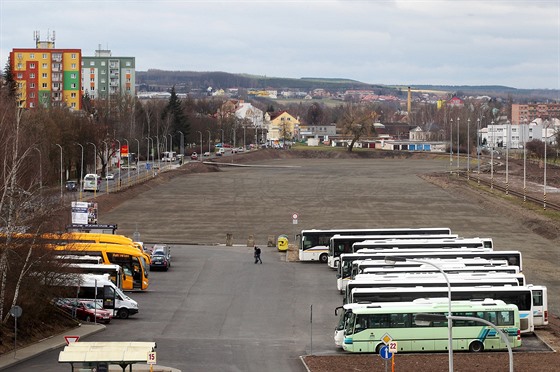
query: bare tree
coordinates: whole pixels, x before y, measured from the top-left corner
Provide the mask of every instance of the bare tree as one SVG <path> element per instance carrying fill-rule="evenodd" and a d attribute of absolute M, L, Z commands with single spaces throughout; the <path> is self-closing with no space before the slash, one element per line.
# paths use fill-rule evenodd
<path fill-rule="evenodd" d="M 351 137 L 351 141 L 347 148 L 348 152 L 352 151 L 355 144 L 363 136 L 376 132 L 373 125 L 378 115 L 375 111 L 363 106 L 348 102 L 344 107 L 343 115 L 339 124 L 341 125 L 342 133 Z"/>

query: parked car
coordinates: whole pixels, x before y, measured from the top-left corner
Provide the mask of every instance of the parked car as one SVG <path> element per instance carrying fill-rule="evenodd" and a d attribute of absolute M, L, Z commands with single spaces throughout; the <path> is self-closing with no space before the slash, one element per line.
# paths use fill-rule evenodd
<path fill-rule="evenodd" d="M 198 154 L 195 152 L 194 151 L 191 155 L 191 160 L 198 160 Z"/>
<path fill-rule="evenodd" d="M 171 267 L 171 251 L 169 246 L 165 244 L 155 244 L 152 248 L 150 269 L 162 269 L 166 271 Z"/>
<path fill-rule="evenodd" d="M 203 156 L 205 157 L 209 157 L 210 156 L 210 152 L 209 151 L 205 151 L 207 152 L 204 152 Z"/>
<path fill-rule="evenodd" d="M 77 180 L 68 180 L 66 183 L 65 187 L 67 191 L 78 191 L 79 187 L 78 182 Z"/>
<path fill-rule="evenodd" d="M 150 270 L 161 270 L 168 271 L 170 264 L 169 260 L 162 254 L 156 254 L 151 256 Z"/>
<path fill-rule="evenodd" d="M 112 318 L 112 311 L 105 309 L 98 303 L 94 301 L 82 300 L 71 300 L 61 299 L 55 303 L 64 311 L 79 319 L 92 322 L 96 319 L 97 322 L 109 323 Z"/>
<path fill-rule="evenodd" d="M 105 177 L 106 180 L 113 180 L 115 179 L 115 175 L 112 173 L 107 173 Z"/>

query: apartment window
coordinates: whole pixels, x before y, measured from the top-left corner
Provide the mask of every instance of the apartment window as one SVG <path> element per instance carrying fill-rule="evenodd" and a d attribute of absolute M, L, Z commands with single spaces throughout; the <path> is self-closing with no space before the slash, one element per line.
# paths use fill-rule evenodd
<path fill-rule="evenodd" d="M 101 83 L 104 83 L 102 84 L 106 83 L 106 80 L 105 79 L 101 79 Z"/>
<path fill-rule="evenodd" d="M 30 83 L 30 88 L 35 88 L 35 83 Z"/>
<path fill-rule="evenodd" d="M 90 66 L 95 66 L 95 62 L 94 61 L 90 61 Z"/>
<path fill-rule="evenodd" d="M 71 56 L 72 59 L 76 59 L 76 54 L 74 53 L 72 53 Z"/>
<path fill-rule="evenodd" d="M 33 79 L 35 78 L 35 73 L 30 73 L 30 78 Z"/>
<path fill-rule="evenodd" d="M 34 53 L 30 53 L 30 59 L 34 59 L 35 57 Z"/>
<path fill-rule="evenodd" d="M 35 93 L 33 92 L 32 91 L 29 95 L 30 98 L 35 98 Z"/>
<path fill-rule="evenodd" d="M 74 62 L 72 65 L 71 63 L 71 68 L 74 69 L 76 69 L 76 65 Z"/>
<path fill-rule="evenodd" d="M 106 88 L 104 87 L 101 88 L 102 91 L 106 91 Z"/>
<path fill-rule="evenodd" d="M 43 63 L 42 66 L 43 69 L 45 69 L 49 66 L 48 65 L 47 63 Z"/>
<path fill-rule="evenodd" d="M 95 78 L 93 77 L 91 77 L 90 80 L 90 82 L 95 82 Z"/>
<path fill-rule="evenodd" d="M 71 98 L 76 98 L 76 93 L 71 93 Z"/>
<path fill-rule="evenodd" d="M 48 74 L 46 73 L 42 73 L 42 78 L 47 78 L 48 76 Z"/>
<path fill-rule="evenodd" d="M 101 61 L 101 66 L 106 66 L 106 62 L 105 61 Z"/>
<path fill-rule="evenodd" d="M 19 82 L 21 83 L 17 83 L 17 87 L 20 89 L 23 88 L 23 83 Z"/>
<path fill-rule="evenodd" d="M 30 65 L 30 69 L 35 69 L 36 65 L 35 67 L 35 63 L 31 63 Z"/>
<path fill-rule="evenodd" d="M 101 70 L 101 74 L 104 75 L 106 74 L 106 70 Z"/>
<path fill-rule="evenodd" d="M 34 106 L 36 105 L 32 102 L 29 103 L 30 108 L 36 107 Z"/>
<path fill-rule="evenodd" d="M 72 73 L 71 76 L 72 79 L 75 79 L 76 78 L 76 74 L 74 73 Z"/>
<path fill-rule="evenodd" d="M 71 88 L 76 88 L 76 83 L 72 83 L 71 86 Z"/>
<path fill-rule="evenodd" d="M 42 88 L 47 88 L 47 83 L 42 83 Z"/>
<path fill-rule="evenodd" d="M 47 59 L 47 54 L 45 53 L 42 54 L 42 59 Z"/>
<path fill-rule="evenodd" d="M 72 102 L 71 105 L 72 108 L 76 108 L 76 103 L 74 102 Z"/>
<path fill-rule="evenodd" d="M 131 70 L 129 68 L 127 71 L 127 74 L 131 74 Z"/>
<path fill-rule="evenodd" d="M 23 57 L 22 53 L 18 53 L 17 56 L 18 59 L 22 59 Z"/>
<path fill-rule="evenodd" d="M 127 61 L 125 65 L 128 67 L 131 66 L 131 62 L 129 61 Z"/>
<path fill-rule="evenodd" d="M 59 83 L 53 83 L 53 88 L 59 88 Z"/>
<path fill-rule="evenodd" d="M 23 67 L 21 63 L 18 63 L 17 66 L 18 69 L 22 69 L 22 67 Z"/>
<path fill-rule="evenodd" d="M 17 76 L 18 79 L 22 79 L 23 78 L 23 74 L 22 73 L 18 73 Z"/>

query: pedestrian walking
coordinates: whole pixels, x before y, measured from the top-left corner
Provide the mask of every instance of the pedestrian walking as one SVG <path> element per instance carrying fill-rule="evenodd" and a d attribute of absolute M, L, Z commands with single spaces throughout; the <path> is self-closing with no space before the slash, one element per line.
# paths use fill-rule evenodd
<path fill-rule="evenodd" d="M 260 256 L 261 254 L 261 249 L 257 246 L 255 246 L 254 249 L 254 255 L 255 261 L 254 263 L 256 264 L 260 262 L 261 265 L 262 263 L 262 261 Z"/>

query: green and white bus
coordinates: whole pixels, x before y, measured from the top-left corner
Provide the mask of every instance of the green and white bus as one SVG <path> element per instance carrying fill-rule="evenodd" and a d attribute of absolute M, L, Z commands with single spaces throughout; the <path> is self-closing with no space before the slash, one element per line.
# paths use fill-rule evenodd
<path fill-rule="evenodd" d="M 447 321 L 433 321 L 427 326 L 418 325 L 415 320 L 415 316 L 420 313 L 448 315 L 448 303 L 439 299 L 435 302 L 428 299 L 420 299 L 408 303 L 407 306 L 386 304 L 373 304 L 366 307 L 353 309 L 347 323 L 344 336 L 343 349 L 348 352 L 373 353 L 378 353 L 385 344 L 381 339 L 385 334 L 389 334 L 398 345 L 397 352 L 421 352 L 448 351 L 448 326 Z M 452 301 L 452 316 L 479 318 L 491 322 L 504 332 L 513 349 L 521 346 L 519 310 L 516 305 L 508 304 L 499 300 L 485 299 L 481 301 Z M 507 345 L 493 327 L 471 320 L 453 320 L 453 337 L 452 346 L 454 350 L 479 352 L 485 350 L 502 350 L 507 349 Z"/>
<path fill-rule="evenodd" d="M 452 287 L 452 300 L 469 300 L 491 298 L 504 301 L 509 304 L 515 304 L 518 308 L 521 321 L 521 333 L 532 333 L 536 327 L 542 327 L 548 325 L 548 308 L 547 287 L 539 285 L 530 285 L 524 286 L 500 286 L 478 285 L 470 287 Z M 372 302 L 376 303 L 385 302 L 409 302 L 419 298 L 434 297 L 448 297 L 448 288 L 445 284 L 439 287 L 380 287 L 358 288 L 351 290 L 349 303 Z"/>

